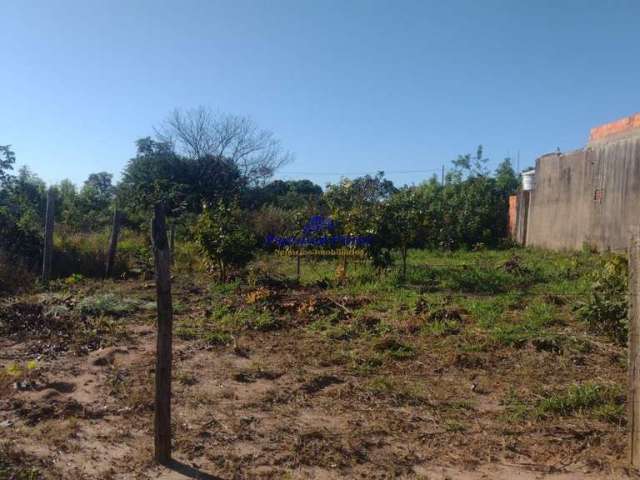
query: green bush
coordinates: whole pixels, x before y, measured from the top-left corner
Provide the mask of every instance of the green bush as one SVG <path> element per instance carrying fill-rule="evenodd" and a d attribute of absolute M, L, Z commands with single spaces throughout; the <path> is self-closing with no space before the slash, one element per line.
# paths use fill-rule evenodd
<path fill-rule="evenodd" d="M 626 344 L 628 333 L 628 321 L 627 317 L 628 307 L 628 267 L 626 259 L 622 256 L 613 256 L 605 263 L 603 267 L 592 274 L 592 282 L 590 294 L 587 300 L 577 304 L 576 309 L 578 317 L 587 322 L 594 331 L 607 335 L 620 344 Z"/>
<path fill-rule="evenodd" d="M 198 218 L 193 230 L 194 237 L 210 264 L 211 268 L 217 270 L 220 281 L 226 281 L 229 267 L 242 267 L 252 259 L 256 245 L 255 239 L 247 224 L 245 216 L 236 203 L 228 205 L 220 200 L 216 205 L 206 208 Z"/>
<path fill-rule="evenodd" d="M 20 258 L 0 252 L 0 294 L 7 293 L 11 294 L 27 290 L 34 285 L 36 278 L 35 274 L 28 268 Z"/>

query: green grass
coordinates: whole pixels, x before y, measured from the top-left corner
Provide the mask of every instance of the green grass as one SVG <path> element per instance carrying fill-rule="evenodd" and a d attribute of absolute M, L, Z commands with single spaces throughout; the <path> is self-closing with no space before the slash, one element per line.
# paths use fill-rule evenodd
<path fill-rule="evenodd" d="M 395 326 L 416 321 L 414 317 L 424 318 L 422 333 L 439 337 L 458 335 L 470 329 L 478 331 L 492 344 L 518 348 L 532 343 L 538 350 L 560 353 L 566 350 L 585 351 L 589 343 L 566 336 L 558 328 L 575 317 L 573 306 L 587 299 L 592 287 L 592 273 L 602 268 L 610 258 L 586 252 L 568 253 L 531 249 L 514 248 L 505 250 L 461 251 L 449 252 L 443 251 L 409 250 L 407 278 L 400 278 L 398 264 L 385 272 L 379 272 L 365 262 L 349 263 L 348 281 L 340 286 L 334 281 L 339 259 L 303 260 L 301 280 L 303 285 L 314 285 L 324 281 L 328 293 L 338 298 L 342 296 L 364 296 L 370 300 L 353 313 L 355 317 L 371 314 L 380 318 L 384 331 L 364 331 L 356 326 L 320 319 L 310 328 L 330 338 L 341 340 L 393 333 Z M 262 268 L 286 276 L 295 275 L 295 260 L 284 257 L 266 256 L 260 259 Z M 464 320 L 439 314 L 452 308 L 464 312 Z M 427 301 L 427 313 L 416 313 L 417 303 Z"/>
<path fill-rule="evenodd" d="M 139 302 L 135 300 L 110 293 L 105 294 L 99 294 L 83 298 L 79 303 L 77 307 L 81 314 L 96 316 L 102 315 L 119 316 L 123 316 L 134 313 L 139 308 Z"/>
<path fill-rule="evenodd" d="M 508 420 L 517 421 L 528 418 L 536 420 L 543 420 L 558 417 L 580 416 L 620 424 L 624 423 L 626 418 L 625 405 L 625 397 L 622 386 L 592 382 L 586 382 L 567 386 L 559 390 L 544 392 L 534 400 L 525 400 L 519 397 L 513 391 L 509 393 L 505 402 Z"/>
<path fill-rule="evenodd" d="M 590 382 L 573 385 L 561 391 L 549 394 L 540 400 L 535 407 L 534 415 L 538 417 L 584 415 L 592 416 L 619 423 L 624 417 L 624 395 L 620 387 Z"/>

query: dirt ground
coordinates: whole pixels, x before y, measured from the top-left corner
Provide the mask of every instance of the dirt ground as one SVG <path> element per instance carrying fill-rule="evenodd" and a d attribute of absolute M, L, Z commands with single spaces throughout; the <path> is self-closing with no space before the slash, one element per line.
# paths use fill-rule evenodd
<path fill-rule="evenodd" d="M 206 284 L 184 280 L 174 284 L 175 320 L 173 389 L 174 465 L 168 468 L 153 465 L 153 380 L 155 345 L 153 286 L 147 282 L 132 280 L 79 286 L 67 291 L 4 300 L 4 314 L 16 317 L 24 329 L 0 337 L 0 368 L 20 371 L 4 375 L 0 399 L 0 479 L 3 465 L 18 478 L 122 479 L 177 479 L 181 478 L 264 479 L 414 478 L 419 479 L 558 479 L 635 478 L 626 468 L 626 425 L 585 414 L 538 418 L 514 413 L 515 398 L 533 398 L 541 389 L 598 379 L 624 385 L 626 373 L 624 349 L 590 335 L 580 325 L 566 324 L 557 327 L 561 332 L 589 340 L 588 351 L 563 351 L 534 344 L 477 348 L 486 340 L 465 311 L 458 314 L 464 329 L 443 335 L 420 335 L 408 319 L 396 325 L 396 335 L 362 333 L 377 328 L 378 317 L 371 313 L 354 314 L 366 300 L 355 296 L 323 301 L 323 291 L 306 287 L 274 287 L 234 292 L 230 299 L 211 300 Z M 230 341 L 204 341 L 202 336 L 190 336 L 184 326 L 201 318 L 204 326 L 216 300 L 237 309 L 238 298 L 274 312 L 279 322 L 266 328 L 245 328 Z M 79 310 L 83 298 L 108 291 L 119 299 L 136 299 L 136 308 L 113 315 L 74 314 L 72 325 L 66 317 Z M 330 336 L 310 326 L 326 315 L 333 315 L 339 324 L 358 326 Z M 411 346 L 411 356 L 393 342 L 399 338 Z"/>

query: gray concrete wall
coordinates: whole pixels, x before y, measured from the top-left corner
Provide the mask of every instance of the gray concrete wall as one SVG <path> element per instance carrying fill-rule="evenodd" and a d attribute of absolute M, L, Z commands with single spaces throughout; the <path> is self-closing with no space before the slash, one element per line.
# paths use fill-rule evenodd
<path fill-rule="evenodd" d="M 526 245 L 558 249 L 580 249 L 585 243 L 602 250 L 623 250 L 627 248 L 630 226 L 640 224 L 640 137 L 636 136 L 590 146 L 583 150 L 562 154 L 545 155 L 536 161 L 536 185 L 531 195 L 526 233 Z"/>

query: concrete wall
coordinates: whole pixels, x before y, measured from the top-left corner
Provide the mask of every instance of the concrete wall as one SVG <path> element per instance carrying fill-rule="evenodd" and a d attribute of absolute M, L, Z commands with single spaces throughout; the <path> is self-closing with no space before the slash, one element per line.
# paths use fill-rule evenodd
<path fill-rule="evenodd" d="M 630 226 L 640 224 L 640 135 L 632 135 L 627 137 L 591 143 L 586 149 L 568 153 L 545 155 L 536 161 L 536 184 L 531 193 L 526 231 L 526 245 L 560 249 L 579 249 L 586 243 L 602 250 L 626 250 Z"/>

